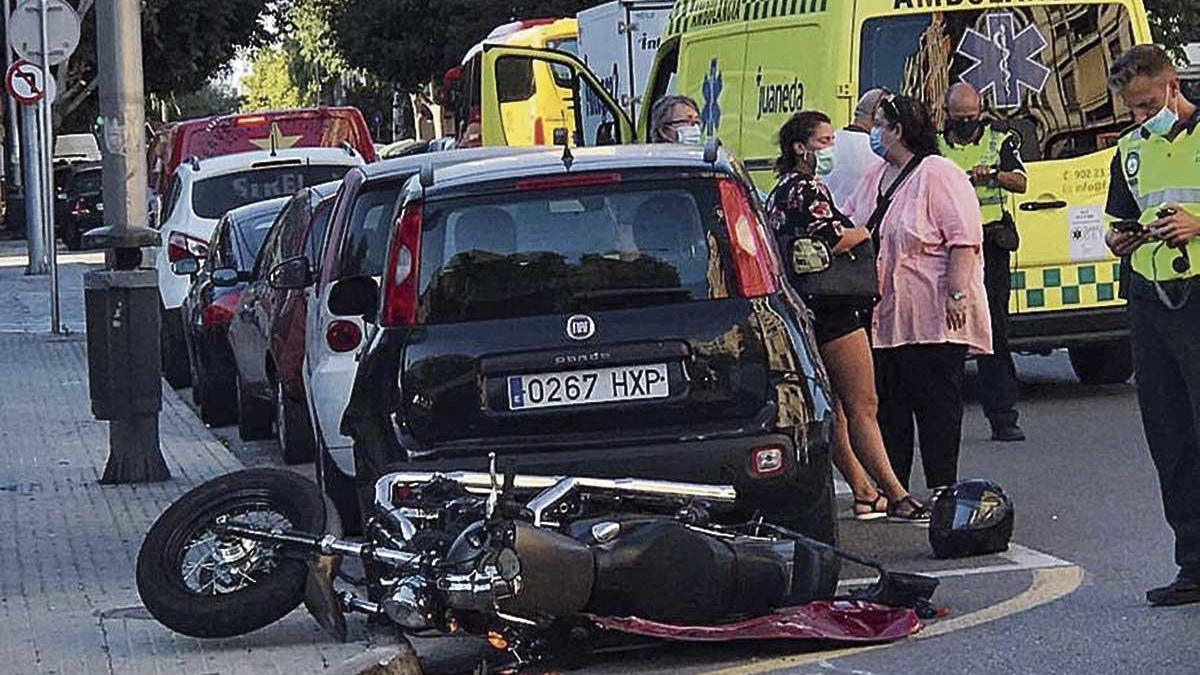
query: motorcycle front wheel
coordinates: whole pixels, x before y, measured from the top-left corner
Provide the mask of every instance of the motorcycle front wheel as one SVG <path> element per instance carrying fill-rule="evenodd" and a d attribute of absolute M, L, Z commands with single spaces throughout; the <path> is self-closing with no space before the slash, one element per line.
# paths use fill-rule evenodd
<path fill-rule="evenodd" d="M 277 529 L 321 533 L 324 529 L 323 503 L 314 483 L 290 471 L 275 469 L 250 469 L 221 476 L 195 487 L 166 509 L 151 527 L 139 551 L 136 572 L 138 591 L 147 610 L 163 625 L 185 635 L 202 638 L 222 638 L 244 634 L 273 623 L 293 610 L 303 601 L 307 568 L 302 557 L 290 556 L 278 546 L 213 532 L 217 522 L 235 523 L 266 530 Z"/>

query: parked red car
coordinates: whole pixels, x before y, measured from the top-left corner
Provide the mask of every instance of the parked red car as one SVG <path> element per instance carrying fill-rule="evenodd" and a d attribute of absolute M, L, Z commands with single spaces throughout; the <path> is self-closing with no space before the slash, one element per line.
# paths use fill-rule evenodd
<path fill-rule="evenodd" d="M 286 463 L 292 464 L 312 460 L 315 442 L 307 408 L 302 372 L 307 308 L 304 290 L 275 289 L 271 284 L 270 271 L 282 261 L 301 256 L 311 260 L 318 259 L 316 253 L 330 219 L 334 197 L 341 182 L 335 181 L 300 190 L 287 204 L 267 235 L 230 325 L 229 339 L 235 358 L 241 409 L 252 413 L 242 425 L 253 436 L 265 436 L 274 431 Z"/>
<path fill-rule="evenodd" d="M 296 147 L 336 147 L 346 143 L 355 149 L 368 164 L 378 159 L 364 116 L 357 108 L 349 107 L 317 108 L 218 116 L 176 122 L 160 130 L 148 148 L 149 186 L 155 193 L 162 194 L 176 167 L 182 162 L 194 157 L 201 160 L 211 157 L 249 151 Z"/>

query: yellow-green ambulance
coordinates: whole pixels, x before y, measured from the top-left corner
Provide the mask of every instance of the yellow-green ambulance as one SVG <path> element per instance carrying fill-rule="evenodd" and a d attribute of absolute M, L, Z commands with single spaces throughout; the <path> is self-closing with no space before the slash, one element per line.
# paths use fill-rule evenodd
<path fill-rule="evenodd" d="M 649 102 L 666 93 L 684 93 L 699 101 L 705 134 L 736 150 L 764 191 L 775 184 L 770 168 L 777 152 L 776 131 L 792 113 L 806 108 L 826 111 L 838 126 L 847 124 L 858 96 L 874 86 L 921 98 L 931 106 L 939 126 L 945 117 L 943 97 L 950 84 L 961 80 L 974 84 L 984 97 L 986 113 L 1020 134 L 1029 180 L 1028 193 L 1008 197 L 1021 237 L 1021 249 L 1014 255 L 1011 342 L 1015 350 L 1042 352 L 1067 346 L 1077 375 L 1088 384 L 1125 381 L 1132 371 L 1123 301 L 1119 298 L 1120 266 L 1103 245 L 1104 211 L 1110 161 L 1119 135 L 1130 122 L 1129 113 L 1105 86 L 1109 64 L 1132 45 L 1152 41 L 1142 0 L 677 0 L 662 38 L 643 100 Z M 587 145 L 648 138 L 647 105 L 634 129 L 580 64 L 575 66 L 578 130 L 574 142 Z M 494 69 L 484 65 L 484 143 L 499 120 L 486 103 Z M 486 52 L 485 64 L 504 58 L 555 58 L 566 64 L 569 56 Z"/>

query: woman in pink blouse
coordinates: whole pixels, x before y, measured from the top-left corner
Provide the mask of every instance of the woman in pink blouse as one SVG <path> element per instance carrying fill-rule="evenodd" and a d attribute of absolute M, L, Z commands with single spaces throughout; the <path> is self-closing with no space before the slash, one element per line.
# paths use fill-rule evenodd
<path fill-rule="evenodd" d="M 911 161 L 919 164 L 897 185 L 877 232 L 880 300 L 873 314 L 872 332 L 881 429 L 891 464 L 907 489 L 914 454 L 914 431 L 919 434 L 926 486 L 933 490 L 956 483 L 963 411 L 962 391 L 964 360 L 968 353 L 990 353 L 991 330 L 983 278 L 981 216 L 975 193 L 965 173 L 952 162 L 938 155 L 937 135 L 927 108 L 917 100 L 899 95 L 881 102 L 872 132 L 872 149 L 887 161 L 868 172 L 843 209 L 854 222 L 865 223 Z"/>

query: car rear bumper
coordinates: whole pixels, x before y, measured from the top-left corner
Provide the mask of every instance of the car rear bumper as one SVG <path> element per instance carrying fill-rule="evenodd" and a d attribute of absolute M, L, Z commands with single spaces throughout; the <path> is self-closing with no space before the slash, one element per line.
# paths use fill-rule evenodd
<path fill-rule="evenodd" d="M 823 423 L 810 426 L 807 440 L 799 450 L 789 436 L 781 433 L 768 433 L 729 438 L 677 441 L 673 442 L 531 452 L 515 450 L 497 452 L 498 466 L 504 471 L 514 471 L 527 474 L 587 476 L 617 478 L 630 476 L 697 483 L 743 485 L 779 479 L 795 480 L 815 471 L 828 471 L 828 432 Z M 485 470 L 489 461 L 486 454 L 457 454 L 453 456 L 436 456 L 398 463 L 386 462 L 390 466 L 415 471 Z M 785 463 L 778 470 L 765 473 L 755 471 L 752 464 L 755 451 L 764 448 L 779 448 Z M 358 445 L 356 455 L 364 451 Z"/>

